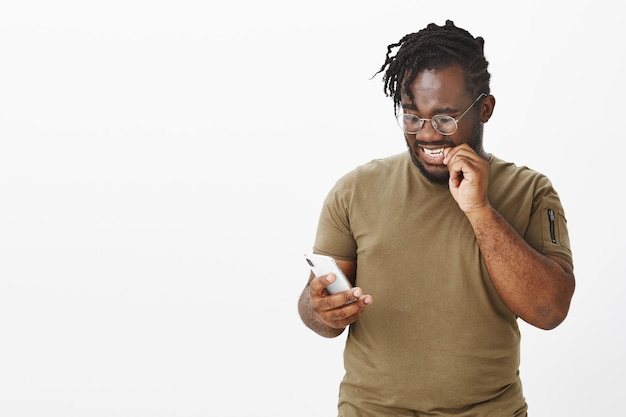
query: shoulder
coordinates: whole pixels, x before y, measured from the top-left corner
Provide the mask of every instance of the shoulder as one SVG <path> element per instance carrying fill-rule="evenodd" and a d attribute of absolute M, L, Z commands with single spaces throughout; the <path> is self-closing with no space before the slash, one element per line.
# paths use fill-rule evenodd
<path fill-rule="evenodd" d="M 405 172 L 410 161 L 408 153 L 404 153 L 372 160 L 356 167 L 346 173 L 336 181 L 329 193 L 328 197 L 345 201 L 351 201 L 356 196 L 372 198 L 381 191 L 390 187 L 397 182 L 400 175 Z"/>
<path fill-rule="evenodd" d="M 410 164 L 410 159 L 407 152 L 402 153 L 390 156 L 384 158 L 374 159 L 368 162 L 358 166 L 346 174 L 342 177 L 360 182 L 368 182 L 392 177 L 395 173 L 404 171 Z"/>
<path fill-rule="evenodd" d="M 512 162 L 505 161 L 493 155 L 490 161 L 490 181 L 505 187 L 509 187 L 513 186 L 520 187 L 531 187 L 533 188 L 546 186 L 551 187 L 550 179 L 544 174 L 524 165 L 519 166 Z"/>

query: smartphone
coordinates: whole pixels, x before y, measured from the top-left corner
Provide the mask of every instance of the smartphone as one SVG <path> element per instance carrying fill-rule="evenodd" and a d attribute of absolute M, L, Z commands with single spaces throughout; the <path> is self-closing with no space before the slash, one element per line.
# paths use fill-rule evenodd
<path fill-rule="evenodd" d="M 330 294 L 334 294 L 348 290 L 353 287 L 350 282 L 341 270 L 336 262 L 332 257 L 324 255 L 309 253 L 305 254 L 305 258 L 310 268 L 317 278 L 332 272 L 336 277 L 335 281 L 328 285 L 326 289 Z"/>

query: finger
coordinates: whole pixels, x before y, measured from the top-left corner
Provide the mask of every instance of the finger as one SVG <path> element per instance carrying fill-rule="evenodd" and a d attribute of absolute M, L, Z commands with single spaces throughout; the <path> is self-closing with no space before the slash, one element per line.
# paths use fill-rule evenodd
<path fill-rule="evenodd" d="M 449 165 L 455 165 L 464 161 L 468 161 L 480 159 L 480 157 L 466 144 L 465 144 L 450 148 L 444 149 L 444 164 Z"/>
<path fill-rule="evenodd" d="M 370 295 L 364 295 L 360 297 L 359 297 L 355 303 L 358 308 L 362 313 L 373 301 L 373 297 Z"/>
<path fill-rule="evenodd" d="M 362 295 L 358 298 L 352 299 L 347 303 L 341 306 L 340 309 L 343 310 L 340 317 L 349 317 L 354 315 L 358 316 L 356 318 L 372 303 L 373 299 L 371 295 Z"/>
<path fill-rule="evenodd" d="M 452 182 L 458 186 L 461 180 L 468 179 L 473 175 L 478 173 L 483 167 L 485 161 L 469 147 L 465 144 L 463 144 L 446 153 L 445 153 L 444 162 L 448 167 Z"/>
<path fill-rule="evenodd" d="M 460 152 L 454 156 L 448 166 L 450 172 L 456 172 L 455 178 L 459 177 L 465 179 L 472 181 L 475 178 L 480 178 L 488 172 L 488 162 L 481 158 L 475 154 L 471 153 Z"/>
<path fill-rule="evenodd" d="M 365 310 L 373 301 L 371 294 L 362 296 L 354 302 L 342 306 L 342 307 L 327 311 L 321 314 L 324 321 L 332 327 L 340 328 L 351 324 L 358 320 Z"/>
<path fill-rule="evenodd" d="M 444 160 L 444 164 L 447 164 L 448 169 L 450 177 L 450 183 L 455 187 L 459 186 L 464 177 L 463 170 L 463 164 L 459 163 L 458 159 L 453 156 L 446 159 L 448 160 Z"/>
<path fill-rule="evenodd" d="M 456 147 L 452 148 L 448 148 L 444 149 L 444 158 L 443 163 L 447 165 L 450 176 L 451 183 L 458 187 L 462 179 L 463 166 L 459 162 L 458 154 L 462 151 L 462 145 Z"/>
<path fill-rule="evenodd" d="M 363 293 L 361 288 L 356 287 L 346 291 L 331 295 L 324 293 L 321 295 L 317 301 L 317 306 L 318 304 L 320 310 L 326 311 L 341 308 L 346 305 L 357 302 L 359 298 Z"/>
<path fill-rule="evenodd" d="M 330 273 L 330 274 L 319 276 L 321 277 L 316 277 L 312 279 L 309 285 L 312 292 L 314 292 L 317 294 L 321 294 L 325 288 L 333 282 L 334 282 L 336 278 L 334 274 Z"/>

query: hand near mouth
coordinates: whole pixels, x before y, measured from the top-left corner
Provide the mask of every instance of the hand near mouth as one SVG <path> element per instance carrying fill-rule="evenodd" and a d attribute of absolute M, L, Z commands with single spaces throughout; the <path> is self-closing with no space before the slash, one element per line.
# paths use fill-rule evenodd
<path fill-rule="evenodd" d="M 450 175 L 449 184 L 450 192 L 462 211 L 468 214 L 473 211 L 489 205 L 487 193 L 488 189 L 489 163 L 481 157 L 467 144 L 463 144 L 452 148 L 445 148 L 443 162 L 448 168 Z"/>

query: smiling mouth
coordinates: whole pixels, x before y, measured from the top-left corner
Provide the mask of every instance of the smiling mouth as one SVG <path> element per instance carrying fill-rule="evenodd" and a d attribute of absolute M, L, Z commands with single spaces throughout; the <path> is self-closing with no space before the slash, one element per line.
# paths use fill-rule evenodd
<path fill-rule="evenodd" d="M 422 151 L 423 150 L 425 154 L 433 158 L 443 158 L 444 154 L 444 148 L 433 149 L 429 149 L 421 147 Z"/>
<path fill-rule="evenodd" d="M 433 166 L 443 166 L 445 157 L 445 149 L 450 147 L 448 146 L 444 146 L 437 148 L 426 148 L 422 146 L 419 146 L 419 153 L 421 154 L 420 158 L 422 162 L 427 165 Z"/>

